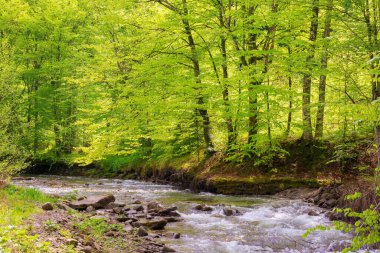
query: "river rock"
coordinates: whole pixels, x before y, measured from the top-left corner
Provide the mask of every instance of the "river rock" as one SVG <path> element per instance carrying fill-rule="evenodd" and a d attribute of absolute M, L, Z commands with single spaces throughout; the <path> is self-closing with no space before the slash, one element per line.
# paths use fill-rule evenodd
<path fill-rule="evenodd" d="M 138 212 L 144 211 L 144 207 L 141 205 L 137 205 L 133 207 L 133 210 L 136 210 Z"/>
<path fill-rule="evenodd" d="M 124 225 L 123 230 L 126 232 L 131 233 L 129 232 L 133 231 L 133 227 L 128 223 Z"/>
<path fill-rule="evenodd" d="M 82 252 L 87 253 L 91 253 L 95 252 L 93 248 L 90 246 L 86 246 L 81 249 L 79 250 Z"/>
<path fill-rule="evenodd" d="M 149 211 L 154 210 L 158 210 L 162 208 L 162 206 L 157 202 L 151 202 L 147 204 L 147 210 Z"/>
<path fill-rule="evenodd" d="M 200 204 L 194 207 L 196 208 L 193 209 L 200 211 L 213 211 L 213 208 L 204 204 Z"/>
<path fill-rule="evenodd" d="M 88 206 L 86 209 L 87 212 L 94 212 L 96 209 L 92 206 Z"/>
<path fill-rule="evenodd" d="M 164 217 L 165 220 L 169 223 L 178 222 L 182 221 L 182 219 L 177 217 Z"/>
<path fill-rule="evenodd" d="M 164 246 L 162 250 L 163 253 L 167 253 L 176 252 L 175 250 L 167 246 Z"/>
<path fill-rule="evenodd" d="M 58 203 L 57 206 L 59 209 L 67 211 L 67 210 L 71 209 L 69 206 L 63 203 Z"/>
<path fill-rule="evenodd" d="M 43 206 L 42 204 L 42 209 L 45 211 L 50 211 L 54 209 L 53 205 L 50 203 L 49 202 L 45 203 Z"/>
<path fill-rule="evenodd" d="M 91 196 L 85 199 L 78 201 L 70 202 L 69 205 L 72 208 L 78 210 L 85 210 L 88 206 L 92 206 L 97 209 L 106 207 L 109 203 L 111 203 L 115 201 L 115 197 L 112 195 L 109 195 L 105 196 Z"/>
<path fill-rule="evenodd" d="M 308 210 L 307 214 L 310 216 L 319 216 L 319 214 L 314 210 Z"/>
<path fill-rule="evenodd" d="M 157 215 L 162 216 L 180 216 L 178 212 L 176 212 L 177 208 L 175 205 L 174 207 L 164 208 L 158 211 L 157 214 Z"/>
<path fill-rule="evenodd" d="M 145 228 L 141 227 L 140 226 L 137 232 L 137 235 L 141 237 L 144 237 L 148 235 L 148 233 Z"/>
<path fill-rule="evenodd" d="M 174 239 L 180 239 L 181 235 L 180 233 L 175 233 L 173 236 Z"/>
<path fill-rule="evenodd" d="M 121 207 L 116 207 L 111 210 L 116 214 L 119 214 L 123 213 L 123 208 Z"/>
<path fill-rule="evenodd" d="M 129 218 L 125 216 L 120 216 L 115 219 L 119 222 L 125 222 L 129 220 Z"/>
<path fill-rule="evenodd" d="M 167 224 L 168 223 L 166 219 L 157 219 L 155 220 L 140 220 L 132 223 L 132 226 L 137 227 L 147 227 L 154 230 L 159 230 L 164 229 L 164 228 Z"/>
<path fill-rule="evenodd" d="M 139 200 L 136 200 L 131 203 L 132 204 L 141 204 L 143 203 Z"/>
<path fill-rule="evenodd" d="M 104 209 L 111 210 L 115 208 L 121 207 L 125 207 L 125 204 L 121 203 L 112 202 L 108 204 L 104 207 Z"/>
<path fill-rule="evenodd" d="M 228 208 L 223 208 L 223 212 L 225 216 L 235 216 L 240 214 L 240 211 L 236 209 Z"/>

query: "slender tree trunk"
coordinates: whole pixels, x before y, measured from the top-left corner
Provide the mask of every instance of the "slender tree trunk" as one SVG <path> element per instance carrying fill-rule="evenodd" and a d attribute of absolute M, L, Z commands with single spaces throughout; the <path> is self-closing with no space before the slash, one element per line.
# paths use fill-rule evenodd
<path fill-rule="evenodd" d="M 287 126 L 285 134 L 285 137 L 288 138 L 290 133 L 292 120 L 293 101 L 293 97 L 292 90 L 293 82 L 291 74 L 291 69 L 289 69 L 288 83 L 289 93 L 290 93 L 289 100 L 289 104 L 288 108 L 289 108 L 287 120 Z M 292 52 L 290 47 L 289 44 L 287 48 L 288 50 L 288 56 L 290 57 Z"/>
<path fill-rule="evenodd" d="M 320 77 L 319 86 L 319 98 L 316 122 L 315 139 L 323 137 L 324 121 L 325 104 L 326 82 L 326 73 L 323 72 L 326 71 L 328 62 L 328 41 L 327 41 L 330 36 L 331 30 L 331 14 L 333 6 L 333 0 L 328 0 L 326 14 L 324 32 L 323 36 L 324 42 L 322 54 L 321 59 L 321 66 L 323 73 Z"/>
<path fill-rule="evenodd" d="M 254 143 L 254 138 L 257 134 L 258 130 L 258 98 L 257 94 L 256 87 L 260 85 L 262 82 L 255 77 L 255 71 L 251 69 L 251 74 L 250 81 L 248 89 L 249 116 L 248 127 L 249 127 L 248 132 L 248 144 Z M 253 33 L 248 34 L 247 49 L 250 52 L 258 50 L 257 41 L 257 34 Z M 251 56 L 248 60 L 248 65 L 253 66 L 257 65 L 258 60 L 257 56 Z M 250 17 L 254 15 L 255 7 L 249 7 L 247 16 Z M 255 21 L 251 21 L 251 25 L 252 23 Z"/>
<path fill-rule="evenodd" d="M 191 58 L 193 66 L 194 76 L 195 77 L 197 86 L 200 86 L 202 82 L 200 76 L 201 72 L 200 70 L 200 66 L 197 54 L 195 41 L 192 32 L 190 24 L 187 17 L 189 13 L 187 5 L 187 0 L 182 0 L 182 21 L 184 28 L 186 36 L 187 34 L 188 41 L 187 41 L 191 51 Z M 214 147 L 211 135 L 210 119 L 208 113 L 207 109 L 204 109 L 205 102 L 202 94 L 198 87 L 196 87 L 200 94 L 198 94 L 197 103 L 199 107 L 196 112 L 202 117 L 203 125 L 203 133 L 204 139 L 206 146 L 206 153 L 210 155 L 214 153 Z"/>
<path fill-rule="evenodd" d="M 309 49 L 309 53 L 306 59 L 306 73 L 304 74 L 303 81 L 302 115 L 303 121 L 303 132 L 302 139 L 310 142 L 313 138 L 312 132 L 311 109 L 311 87 L 312 79 L 311 81 L 312 75 L 312 62 L 314 61 L 315 47 L 315 42 L 317 38 L 318 26 L 319 4 L 319 0 L 313 0 L 312 5 L 312 13 L 310 29 L 310 34 L 309 41 L 312 43 Z"/>
<path fill-rule="evenodd" d="M 225 117 L 228 135 L 227 138 L 227 151 L 232 147 L 232 145 L 236 143 L 236 135 L 234 131 L 233 123 L 230 106 L 229 87 L 228 80 L 229 76 L 228 72 L 227 51 L 227 47 L 226 45 L 227 39 L 225 35 L 220 35 L 220 48 L 223 59 L 222 67 L 223 77 L 223 98 L 226 116 Z M 219 23 L 221 28 L 228 27 L 230 21 L 226 18 L 225 14 L 225 10 L 223 0 L 219 1 Z M 224 20 L 227 19 L 227 21 Z"/>

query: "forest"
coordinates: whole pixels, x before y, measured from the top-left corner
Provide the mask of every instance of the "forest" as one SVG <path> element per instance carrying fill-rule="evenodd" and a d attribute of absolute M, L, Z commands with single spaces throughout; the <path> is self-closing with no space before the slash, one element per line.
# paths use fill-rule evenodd
<path fill-rule="evenodd" d="M 324 140 L 337 143 L 345 143 L 353 139 L 373 139 L 378 125 L 377 98 L 379 94 L 378 73 L 378 37 L 379 7 L 376 1 L 292 1 L 110 1 L 61 0 L 15 1 L 2 1 L 1 14 L 1 110 L 2 166 L 10 170 L 18 168 L 30 160 L 47 159 L 87 164 L 98 160 L 123 158 L 163 161 L 179 157 L 198 156 L 202 159 L 218 152 L 227 153 L 227 160 L 240 163 L 249 157 L 259 163 L 270 164 L 275 156 L 287 155 L 283 143 L 298 140 L 309 142 Z"/>
<path fill-rule="evenodd" d="M 375 0 L 87 0 L 0 0 L 0 179 L 0 183 L 21 172 L 56 173 L 116 178 L 166 180 L 184 183 L 186 187 L 226 194 L 274 194 L 289 188 L 304 186 L 314 187 L 365 179 L 376 183 L 380 159 L 380 2 Z M 380 242 L 376 222 L 367 217 L 379 218 L 377 204 L 359 202 L 361 207 L 350 216 L 363 221 L 356 246 L 376 243 L 369 239 L 367 227 Z M 368 190 L 375 193 L 375 202 L 379 191 L 376 185 Z M 361 198 L 361 193 L 354 193 L 349 199 Z M 344 207 L 334 203 L 323 207 Z"/>

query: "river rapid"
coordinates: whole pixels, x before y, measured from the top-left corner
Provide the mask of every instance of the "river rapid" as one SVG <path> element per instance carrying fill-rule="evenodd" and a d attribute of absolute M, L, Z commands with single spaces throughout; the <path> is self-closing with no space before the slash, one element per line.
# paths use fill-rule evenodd
<path fill-rule="evenodd" d="M 20 180 L 13 182 L 17 185 L 36 188 L 45 193 L 60 195 L 75 194 L 79 196 L 85 196 L 107 194 L 113 194 L 118 202 L 130 203 L 134 200 L 139 200 L 143 202 L 156 201 L 168 206 L 176 205 L 184 221 L 167 225 L 166 232 L 181 233 L 181 239 L 162 239 L 166 244 L 178 252 L 189 253 L 240 253 L 263 252 L 289 252 L 293 253 L 324 252 L 332 252 L 337 251 L 349 242 L 351 236 L 335 230 L 321 231 L 315 232 L 305 239 L 300 236 L 308 229 L 318 225 L 331 225 L 330 221 L 325 216 L 325 210 L 299 200 L 291 200 L 265 196 L 230 196 L 201 193 L 197 194 L 168 185 L 160 185 L 152 183 L 130 180 L 104 179 L 93 179 L 77 177 L 45 176 L 38 176 L 31 180 Z M 222 212 L 225 206 L 239 210 L 242 215 L 226 217 Z M 212 206 L 214 210 L 210 212 L 195 211 L 194 207 L 198 204 L 206 204 Z"/>

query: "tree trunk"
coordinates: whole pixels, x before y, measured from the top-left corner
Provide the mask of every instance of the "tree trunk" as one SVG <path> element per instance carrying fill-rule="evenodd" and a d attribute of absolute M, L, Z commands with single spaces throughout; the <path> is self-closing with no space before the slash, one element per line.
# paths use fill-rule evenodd
<path fill-rule="evenodd" d="M 182 22 L 184 27 L 185 33 L 188 38 L 188 45 L 191 51 L 191 60 L 193 64 L 194 78 L 195 76 L 197 87 L 202 83 L 200 77 L 201 71 L 196 49 L 196 45 L 193 37 L 191 29 L 190 24 L 187 18 L 188 14 L 189 14 L 187 6 L 187 0 L 182 0 L 182 6 L 183 10 L 181 14 L 182 14 Z M 205 104 L 203 94 L 198 94 L 197 103 L 200 107 L 195 111 L 202 117 L 203 125 L 203 131 L 204 139 L 206 146 L 206 152 L 209 156 L 215 152 L 214 147 L 212 140 L 211 133 L 210 120 L 207 109 L 203 108 Z M 198 87 L 195 88 L 201 93 Z"/>
<path fill-rule="evenodd" d="M 312 13 L 310 29 L 310 35 L 309 39 L 311 43 L 311 45 L 309 49 L 309 53 L 306 59 L 306 73 L 304 74 L 303 81 L 302 115 L 303 121 L 303 132 L 302 139 L 308 141 L 312 141 L 313 137 L 312 132 L 311 109 L 311 87 L 312 79 L 311 81 L 312 75 L 312 63 L 314 59 L 315 49 L 315 42 L 317 38 L 318 26 L 319 4 L 319 0 L 313 0 L 312 5 Z"/>
<path fill-rule="evenodd" d="M 255 87 L 259 86 L 262 82 L 255 77 L 255 71 L 252 70 L 251 73 L 250 81 L 248 89 L 249 103 L 249 117 L 248 128 L 249 126 L 248 133 L 248 144 L 254 143 L 254 138 L 258 131 L 258 101 L 257 92 L 255 91 Z M 247 46 L 247 50 L 250 52 L 254 51 L 258 49 L 257 42 L 257 34 L 251 33 L 248 36 Z M 248 65 L 253 66 L 257 65 L 257 60 L 258 62 L 257 56 L 251 56 L 248 60 Z M 254 7 L 248 7 L 248 18 L 254 14 Z M 251 21 L 252 23 L 255 21 Z"/>
<path fill-rule="evenodd" d="M 324 33 L 323 36 L 324 41 L 323 50 L 321 58 L 321 62 L 322 74 L 320 77 L 319 86 L 319 97 L 317 115 L 316 122 L 315 139 L 323 137 L 324 119 L 325 104 L 326 82 L 326 73 L 323 72 L 327 70 L 328 56 L 328 41 L 327 41 L 330 36 L 331 30 L 331 14 L 333 6 L 333 0 L 328 0 L 326 13 Z"/>
<path fill-rule="evenodd" d="M 234 131 L 233 123 L 230 106 L 229 89 L 228 80 L 229 76 L 228 72 L 227 53 L 227 47 L 226 45 L 227 39 L 225 35 L 220 35 L 220 48 L 223 59 L 222 67 L 223 75 L 223 98 L 226 116 L 225 117 L 227 128 L 228 135 L 227 138 L 227 150 L 231 149 L 232 145 L 236 143 L 236 135 Z M 225 11 L 223 3 L 223 0 L 219 1 L 219 23 L 221 28 L 229 27 L 229 21 L 225 22 Z"/>
<path fill-rule="evenodd" d="M 288 138 L 290 133 L 292 120 L 293 99 L 292 88 L 293 84 L 293 80 L 291 74 L 291 68 L 289 68 L 289 73 L 290 71 L 288 78 L 288 86 L 290 95 L 289 98 L 289 104 L 288 108 L 289 108 L 287 120 L 287 126 L 285 134 L 285 137 Z M 291 49 L 292 48 L 288 45 L 287 47 L 288 51 L 288 56 L 290 57 L 292 52 Z"/>

